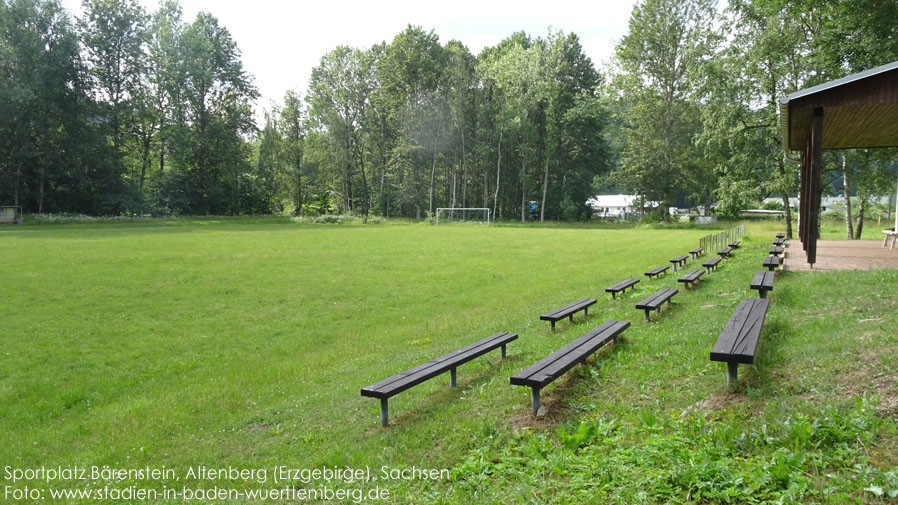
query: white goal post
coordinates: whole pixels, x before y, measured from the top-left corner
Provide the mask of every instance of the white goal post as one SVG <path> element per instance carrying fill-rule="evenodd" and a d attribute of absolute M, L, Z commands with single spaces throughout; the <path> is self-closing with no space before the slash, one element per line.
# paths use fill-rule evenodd
<path fill-rule="evenodd" d="M 486 224 L 489 225 L 491 220 L 491 209 L 487 208 L 458 208 L 455 207 L 451 208 L 437 208 L 435 216 L 436 216 L 436 225 L 439 225 L 440 221 L 440 217 L 441 211 L 449 211 L 449 222 L 453 219 L 454 214 L 457 212 L 461 212 L 463 216 L 472 211 L 479 211 L 483 212 L 486 219 Z"/>

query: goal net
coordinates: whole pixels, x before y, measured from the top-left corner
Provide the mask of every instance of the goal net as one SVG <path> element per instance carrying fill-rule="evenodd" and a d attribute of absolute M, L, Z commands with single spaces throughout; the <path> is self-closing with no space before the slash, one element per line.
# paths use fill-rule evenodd
<path fill-rule="evenodd" d="M 436 225 L 457 222 L 469 222 L 490 224 L 490 208 L 436 208 Z"/>
<path fill-rule="evenodd" d="M 22 224 L 23 220 L 22 211 L 22 206 L 0 206 L 0 224 Z"/>

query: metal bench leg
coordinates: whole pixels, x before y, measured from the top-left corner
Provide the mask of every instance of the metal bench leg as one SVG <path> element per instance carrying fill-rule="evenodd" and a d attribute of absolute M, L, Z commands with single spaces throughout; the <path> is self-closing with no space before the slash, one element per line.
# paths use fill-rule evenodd
<path fill-rule="evenodd" d="M 768 290 L 763 289 L 759 289 L 759 298 L 766 298 L 766 291 Z"/>
<path fill-rule="evenodd" d="M 643 319 L 647 322 L 650 320 L 649 315 L 651 309 L 644 309 L 645 315 L 645 319 Z"/>
<path fill-rule="evenodd" d="M 588 307 L 585 307 L 584 310 L 584 317 L 587 317 L 588 315 Z"/>
<path fill-rule="evenodd" d="M 738 377 L 738 364 L 734 362 L 727 362 L 727 383 L 728 385 L 736 382 Z"/>
<path fill-rule="evenodd" d="M 450 387 L 456 387 L 457 383 L 457 379 L 456 368 L 451 368 L 450 371 Z"/>
<path fill-rule="evenodd" d="M 573 314 L 570 314 L 569 317 L 569 322 L 571 322 L 572 324 L 573 320 Z"/>
<path fill-rule="evenodd" d="M 380 415 L 381 421 L 381 425 L 385 427 L 388 425 L 388 398 L 381 398 Z"/>
<path fill-rule="evenodd" d="M 540 388 L 536 387 L 531 387 L 531 394 L 532 410 L 535 415 L 540 407 Z"/>
<path fill-rule="evenodd" d="M 614 299 L 616 299 L 616 292 L 612 291 L 613 300 Z"/>
<path fill-rule="evenodd" d="M 554 331 L 555 329 L 555 321 L 551 321 L 551 331 Z"/>
<path fill-rule="evenodd" d="M 501 349 L 501 358 L 504 359 L 506 358 L 506 344 L 502 344 Z"/>

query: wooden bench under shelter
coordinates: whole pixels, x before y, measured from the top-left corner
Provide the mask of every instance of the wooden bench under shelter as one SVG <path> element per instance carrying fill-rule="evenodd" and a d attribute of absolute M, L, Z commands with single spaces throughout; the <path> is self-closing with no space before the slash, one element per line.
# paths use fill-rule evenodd
<path fill-rule="evenodd" d="M 710 361 L 727 362 L 727 382 L 731 383 L 737 380 L 738 364 L 753 364 L 760 335 L 769 305 L 769 300 L 760 298 L 747 298 L 742 300 L 711 350 L 710 355 Z"/>
<path fill-rule="evenodd" d="M 553 311 L 540 316 L 540 320 L 547 320 L 551 322 L 551 328 L 554 332 L 556 322 L 566 317 L 568 317 L 571 322 L 573 321 L 573 314 L 583 309 L 585 317 L 588 315 L 588 307 L 596 303 L 596 299 L 586 298 L 571 303 Z"/>
<path fill-rule="evenodd" d="M 762 265 L 772 272 L 779 267 L 781 263 L 781 259 L 777 256 L 770 255 L 763 260 Z"/>
<path fill-rule="evenodd" d="M 693 260 L 697 257 L 701 255 L 702 255 L 703 251 L 704 251 L 704 247 L 699 247 L 689 251 L 691 255 Z"/>
<path fill-rule="evenodd" d="M 891 241 L 890 250 L 894 249 L 896 242 L 898 242 L 898 232 L 893 231 L 889 230 L 883 230 L 884 236 L 883 247 L 885 247 L 889 241 Z"/>
<path fill-rule="evenodd" d="M 642 300 L 636 304 L 636 308 L 644 310 L 645 314 L 645 321 L 649 321 L 649 315 L 651 310 L 655 310 L 659 313 L 664 302 L 670 303 L 672 297 L 678 293 L 679 289 L 669 288 L 663 288 Z"/>
<path fill-rule="evenodd" d="M 630 278 L 632 279 L 627 279 L 618 283 L 613 286 L 606 288 L 605 291 L 612 293 L 613 299 L 616 299 L 616 294 L 620 292 L 624 292 L 626 288 L 633 286 L 640 282 L 638 279 L 634 279 Z"/>
<path fill-rule="evenodd" d="M 750 289 L 759 291 L 759 298 L 766 298 L 766 293 L 773 290 L 775 272 L 761 270 L 763 271 L 757 271 L 752 280 L 750 285 Z"/>
<path fill-rule="evenodd" d="M 705 267 L 708 272 L 709 273 L 717 267 L 723 258 L 717 257 L 716 258 L 712 258 L 704 262 L 701 266 Z"/>
<path fill-rule="evenodd" d="M 540 391 L 549 384 L 579 363 L 585 362 L 587 358 L 609 341 L 616 340 L 619 335 L 630 326 L 630 321 L 609 320 L 532 365 L 510 377 L 510 384 L 531 387 L 532 408 L 534 415 L 538 412 L 540 405 Z"/>
<path fill-rule="evenodd" d="M 456 368 L 460 365 L 472 360 L 497 348 L 501 348 L 501 357 L 506 358 L 506 344 L 519 338 L 516 333 L 500 332 L 462 348 L 395 375 L 376 383 L 361 389 L 361 396 L 379 398 L 381 402 L 380 415 L 382 427 L 388 425 L 388 399 L 395 395 L 445 372 L 450 371 L 450 387 L 456 387 Z"/>
<path fill-rule="evenodd" d="M 650 280 L 655 276 L 659 276 L 663 273 L 667 271 L 669 268 L 668 266 L 660 266 L 645 272 L 644 275 L 649 276 Z"/>
<path fill-rule="evenodd" d="M 730 242 L 728 245 L 730 248 L 735 249 L 739 248 L 740 244 L 740 241 L 732 241 L 734 242 Z"/>
<path fill-rule="evenodd" d="M 726 247 L 717 252 L 717 254 L 722 258 L 727 258 L 731 255 L 732 251 L 732 247 Z"/>
<path fill-rule="evenodd" d="M 678 267 L 684 267 L 689 256 L 683 255 L 675 257 L 669 260 L 671 264 L 672 262 L 674 272 L 678 271 Z"/>
<path fill-rule="evenodd" d="M 701 269 L 696 269 L 688 272 L 679 278 L 678 281 L 684 283 L 687 290 L 691 285 L 700 281 L 700 277 L 706 272 Z"/>
<path fill-rule="evenodd" d="M 769 250 L 769 254 L 776 256 L 783 254 L 784 250 L 785 249 L 781 246 L 771 246 Z"/>

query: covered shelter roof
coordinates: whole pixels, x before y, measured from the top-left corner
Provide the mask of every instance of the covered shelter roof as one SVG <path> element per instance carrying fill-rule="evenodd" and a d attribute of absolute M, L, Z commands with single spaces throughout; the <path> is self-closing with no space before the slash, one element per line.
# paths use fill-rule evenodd
<path fill-rule="evenodd" d="M 810 132 L 814 108 L 824 108 L 824 113 L 821 149 L 877 148 L 898 146 L 898 61 L 897 61 L 790 94 L 781 99 L 780 108 L 783 133 L 783 144 L 787 150 L 803 150 Z"/>
<path fill-rule="evenodd" d="M 784 151 L 801 150 L 801 168 L 799 237 L 810 265 L 816 263 L 816 246 L 819 224 L 820 196 L 821 150 L 828 149 L 898 147 L 898 61 L 887 64 L 796 92 L 782 98 L 780 102 L 780 113 Z"/>

